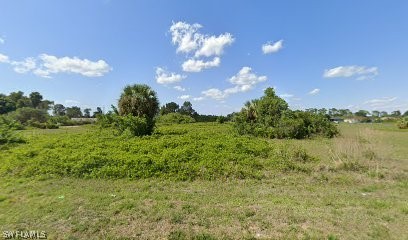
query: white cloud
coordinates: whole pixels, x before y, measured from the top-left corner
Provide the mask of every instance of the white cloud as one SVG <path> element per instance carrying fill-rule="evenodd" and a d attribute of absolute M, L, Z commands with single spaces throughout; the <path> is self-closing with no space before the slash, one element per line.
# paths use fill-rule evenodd
<path fill-rule="evenodd" d="M 295 96 L 292 94 L 288 94 L 287 93 L 279 95 L 281 98 L 292 98 Z"/>
<path fill-rule="evenodd" d="M 214 36 L 203 38 L 201 47 L 195 54 L 196 57 L 204 56 L 206 57 L 215 56 L 219 56 L 223 54 L 223 51 L 225 47 L 231 45 L 234 41 L 234 39 L 230 33 L 225 33 L 227 34 L 222 34 L 218 37 Z"/>
<path fill-rule="evenodd" d="M 312 95 L 317 95 L 320 91 L 321 90 L 317 88 L 312 90 L 307 94 Z"/>
<path fill-rule="evenodd" d="M 30 57 L 26 58 L 22 61 L 10 61 L 7 56 L 0 54 L 0 62 L 4 62 L 8 63 L 13 66 L 14 71 L 21 74 L 31 72 L 36 75 L 41 77 L 50 78 L 50 74 L 63 73 L 75 73 L 80 74 L 84 76 L 91 77 L 97 77 L 102 76 L 106 73 L 113 69 L 103 60 L 99 60 L 94 62 L 87 59 L 80 59 L 76 57 L 71 58 L 69 57 L 65 57 L 59 58 L 51 55 L 45 54 L 40 55 L 38 58 L 34 58 Z"/>
<path fill-rule="evenodd" d="M 103 60 L 99 60 L 94 62 L 87 59 L 80 59 L 76 57 L 71 58 L 67 57 L 58 58 L 58 57 L 46 54 L 43 54 L 38 57 L 42 61 L 41 66 L 37 72 L 41 76 L 45 77 L 51 74 L 62 73 L 75 73 L 80 74 L 84 76 L 91 77 L 99 77 L 112 70 L 112 68 Z"/>
<path fill-rule="evenodd" d="M 231 45 L 234 41 L 232 34 L 228 33 L 220 34 L 219 36 L 213 35 L 206 35 L 199 32 L 199 29 L 203 27 L 199 23 L 192 24 L 178 21 L 180 22 L 173 23 L 170 28 L 170 32 L 172 36 L 172 43 L 177 46 L 176 53 L 185 53 L 188 58 L 182 65 L 183 71 L 188 72 L 199 72 L 205 69 L 211 68 L 219 66 L 221 61 L 220 57 L 224 52 L 225 47 Z M 201 57 L 207 58 L 214 57 L 212 60 L 204 59 Z"/>
<path fill-rule="evenodd" d="M 221 100 L 225 98 L 226 98 L 226 94 L 222 91 L 218 89 L 214 88 L 212 88 L 202 92 L 202 94 L 203 94 L 207 97 L 209 97 L 217 100 Z"/>
<path fill-rule="evenodd" d="M 362 80 L 371 79 L 377 75 L 378 75 L 378 68 L 376 67 L 355 66 L 354 66 L 340 66 L 335 68 L 327 69 L 325 70 L 323 76 L 325 78 L 331 78 L 342 77 L 346 78 L 351 77 L 357 77 L 357 80 Z"/>
<path fill-rule="evenodd" d="M 236 86 L 226 89 L 222 91 L 218 89 L 214 88 L 201 92 L 207 97 L 212 98 L 216 100 L 222 100 L 228 97 L 229 95 L 241 92 L 246 92 L 254 88 L 257 83 L 263 82 L 267 80 L 267 76 L 258 76 L 254 73 L 250 67 L 243 67 L 238 73 L 229 79 L 229 82 Z"/>
<path fill-rule="evenodd" d="M 182 91 L 182 92 L 186 90 L 186 89 L 180 86 L 174 86 L 173 88 L 177 90 L 178 91 Z"/>
<path fill-rule="evenodd" d="M 4 44 L 5 43 L 5 39 L 1 37 L 0 38 L 0 44 Z"/>
<path fill-rule="evenodd" d="M 196 97 L 191 100 L 195 101 L 200 101 L 204 100 L 204 97 Z"/>
<path fill-rule="evenodd" d="M 179 82 L 187 77 L 186 76 L 178 74 L 171 72 L 167 72 L 165 69 L 158 67 L 156 69 L 156 79 L 157 83 L 162 84 L 170 84 L 178 82 Z"/>
<path fill-rule="evenodd" d="M 179 96 L 178 98 L 184 100 L 186 100 L 190 98 L 192 96 L 188 95 L 181 95 L 183 96 Z"/>
<path fill-rule="evenodd" d="M 27 58 L 23 61 L 13 61 L 10 63 L 13 67 L 13 70 L 18 73 L 22 74 L 31 71 L 36 68 L 36 63 L 35 59 L 30 57 L 31 58 Z"/>
<path fill-rule="evenodd" d="M 283 40 L 280 40 L 274 43 L 267 43 L 262 45 L 262 50 L 264 54 L 268 54 L 278 52 L 279 50 L 283 48 Z"/>
<path fill-rule="evenodd" d="M 363 103 L 371 107 L 384 107 L 393 102 L 398 98 L 396 97 L 385 97 L 377 99 L 372 99 L 365 102 Z"/>
<path fill-rule="evenodd" d="M 1 54 L 0 55 L 0 63 L 8 63 L 9 61 L 9 57 L 5 55 Z"/>
<path fill-rule="evenodd" d="M 202 27 L 200 24 L 192 24 L 192 25 L 184 22 L 180 22 L 174 23 L 174 21 L 171 27 L 170 26 L 170 31 L 172 35 L 172 40 L 173 44 L 178 45 L 177 52 L 189 53 L 190 52 L 197 49 L 199 47 L 199 43 L 202 37 L 203 37 L 200 33 L 196 32 Z"/>
<path fill-rule="evenodd" d="M 80 102 L 75 100 L 67 99 L 69 100 L 65 100 L 65 104 L 70 105 L 76 104 L 80 104 Z"/>
<path fill-rule="evenodd" d="M 182 64 L 183 71 L 188 72 L 199 72 L 205 69 L 216 67 L 217 67 L 220 65 L 220 61 L 221 62 L 219 57 L 215 57 L 212 61 L 207 61 L 205 62 L 201 60 L 190 59 L 186 61 Z"/>

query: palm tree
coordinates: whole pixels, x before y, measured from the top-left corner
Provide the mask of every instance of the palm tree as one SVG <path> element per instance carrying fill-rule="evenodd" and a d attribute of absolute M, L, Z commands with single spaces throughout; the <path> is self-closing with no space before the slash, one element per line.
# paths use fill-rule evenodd
<path fill-rule="evenodd" d="M 145 117 L 149 120 L 153 120 L 153 119 L 158 112 L 159 108 L 159 103 L 156 92 L 154 91 L 148 86 L 144 84 L 137 84 L 133 85 L 129 85 L 124 88 L 123 92 L 120 97 L 118 104 L 119 112 L 121 116 L 130 114 L 134 116 L 141 117 Z"/>

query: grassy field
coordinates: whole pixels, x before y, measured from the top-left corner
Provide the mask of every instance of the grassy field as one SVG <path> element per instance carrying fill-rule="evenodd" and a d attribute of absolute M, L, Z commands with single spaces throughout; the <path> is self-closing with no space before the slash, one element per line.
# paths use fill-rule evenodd
<path fill-rule="evenodd" d="M 196 124 L 160 126 L 153 136 L 138 138 L 129 138 L 90 126 L 67 128 L 52 130 L 34 130 L 22 132 L 28 143 L 0 149 L 0 231 L 13 230 L 42 230 L 47 232 L 50 239 L 407 239 L 408 205 L 408 130 L 398 130 L 393 124 L 366 124 L 340 125 L 341 136 L 333 139 L 283 140 L 272 140 L 234 135 L 229 124 Z"/>

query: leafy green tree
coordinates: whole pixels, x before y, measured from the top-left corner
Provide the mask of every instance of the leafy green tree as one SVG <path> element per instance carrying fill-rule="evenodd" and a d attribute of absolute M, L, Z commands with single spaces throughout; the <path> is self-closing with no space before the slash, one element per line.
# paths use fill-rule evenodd
<path fill-rule="evenodd" d="M 29 94 L 29 98 L 31 103 L 31 106 L 34 108 L 38 108 L 39 105 L 43 99 L 43 96 L 38 92 L 33 92 Z"/>
<path fill-rule="evenodd" d="M 6 96 L 5 95 L 1 95 L 3 96 L 0 96 L 0 114 L 5 114 L 12 111 L 16 110 L 16 106 L 14 102 Z"/>
<path fill-rule="evenodd" d="M 81 107 L 74 106 L 72 107 L 67 107 L 66 110 L 66 115 L 70 118 L 78 118 L 82 117 L 82 112 L 80 108 Z"/>
<path fill-rule="evenodd" d="M 66 109 L 64 105 L 60 104 L 55 104 L 53 107 L 53 115 L 56 116 L 64 116 L 66 113 Z"/>
<path fill-rule="evenodd" d="M 130 85 L 125 87 L 120 97 L 118 104 L 118 111 L 119 115 L 124 116 L 130 115 L 141 118 L 145 118 L 148 126 L 148 131 L 146 132 L 152 133 L 155 125 L 154 118 L 158 114 L 159 108 L 159 101 L 156 92 L 148 86 L 144 84 L 136 84 L 134 85 Z"/>
<path fill-rule="evenodd" d="M 408 109 L 403 115 L 404 117 L 408 117 Z"/>
<path fill-rule="evenodd" d="M 84 117 L 86 118 L 90 118 L 91 116 L 91 109 L 90 108 L 86 108 L 85 110 L 84 108 Z"/>
<path fill-rule="evenodd" d="M 9 99 L 13 102 L 17 104 L 17 102 L 21 99 L 25 98 L 24 96 L 24 92 L 20 91 L 16 92 L 11 92 L 8 97 L 9 97 Z"/>
<path fill-rule="evenodd" d="M 379 117 L 380 116 L 380 112 L 375 110 L 373 111 L 371 112 L 373 113 L 371 113 L 373 117 Z"/>
<path fill-rule="evenodd" d="M 396 111 L 394 111 L 390 114 L 395 117 L 400 117 L 401 116 L 401 112 L 398 110 Z"/>
<path fill-rule="evenodd" d="M 185 101 L 181 107 L 180 106 L 179 113 L 180 113 L 184 115 L 194 116 L 198 114 L 196 112 L 193 108 L 191 102 L 187 101 Z"/>
<path fill-rule="evenodd" d="M 381 117 L 387 117 L 388 115 L 389 114 L 385 111 L 381 111 L 380 114 Z"/>
<path fill-rule="evenodd" d="M 93 117 L 97 117 L 99 115 L 103 115 L 103 112 L 101 108 L 99 107 L 97 107 L 95 112 L 93 113 Z"/>
<path fill-rule="evenodd" d="M 48 111 L 48 110 L 52 109 L 52 108 L 54 104 L 54 102 L 52 101 L 46 100 L 44 100 L 40 102 L 37 108 L 40 109 Z"/>
<path fill-rule="evenodd" d="M 364 110 L 360 110 L 354 114 L 355 116 L 366 117 L 368 117 L 366 116 L 370 113 L 368 111 Z"/>
<path fill-rule="evenodd" d="M 11 114 L 12 118 L 18 121 L 23 124 L 27 124 L 29 121 L 34 122 L 43 123 L 47 121 L 48 117 L 48 113 L 44 110 L 36 109 L 27 107 L 23 107 L 18 109 L 14 112 Z"/>
<path fill-rule="evenodd" d="M 178 112 L 180 108 L 178 104 L 174 102 L 169 102 L 171 103 L 166 103 L 165 105 L 160 108 L 160 115 L 166 115 L 164 114 L 174 113 Z"/>

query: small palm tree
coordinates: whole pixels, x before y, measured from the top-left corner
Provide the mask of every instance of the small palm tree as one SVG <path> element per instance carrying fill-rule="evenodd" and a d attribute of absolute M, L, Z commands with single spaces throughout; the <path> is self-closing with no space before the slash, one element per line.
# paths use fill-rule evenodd
<path fill-rule="evenodd" d="M 121 116 L 130 114 L 134 116 L 141 117 L 145 117 L 149 119 L 153 119 L 158 112 L 159 108 L 159 103 L 156 92 L 154 91 L 148 86 L 144 84 L 137 84 L 133 85 L 129 85 L 124 88 L 123 92 L 120 97 L 118 104 L 119 112 Z"/>
<path fill-rule="evenodd" d="M 150 135 L 152 133 L 155 125 L 154 117 L 158 114 L 159 108 L 159 103 L 156 92 L 152 90 L 149 86 L 142 84 L 136 84 L 134 85 L 130 85 L 125 87 L 121 95 L 118 103 L 119 115 L 124 116 L 131 114 L 136 117 L 146 118 L 147 124 L 147 131 Z"/>

